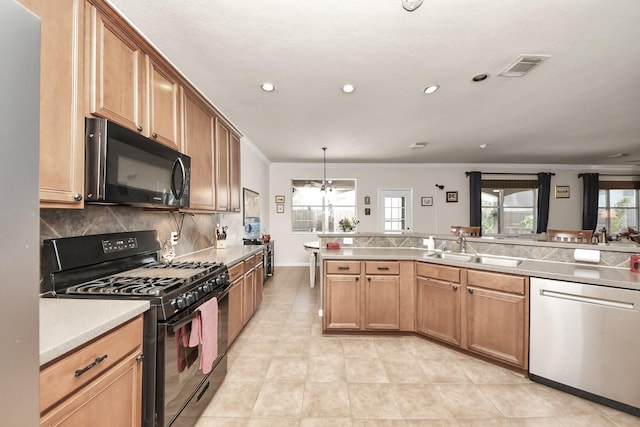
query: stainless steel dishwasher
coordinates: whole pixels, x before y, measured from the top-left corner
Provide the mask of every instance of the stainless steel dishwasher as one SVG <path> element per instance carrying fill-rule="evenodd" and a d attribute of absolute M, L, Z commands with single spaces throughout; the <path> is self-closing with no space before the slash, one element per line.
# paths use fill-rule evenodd
<path fill-rule="evenodd" d="M 635 415 L 640 417 L 640 291 L 537 278 L 530 278 L 530 379 Z"/>

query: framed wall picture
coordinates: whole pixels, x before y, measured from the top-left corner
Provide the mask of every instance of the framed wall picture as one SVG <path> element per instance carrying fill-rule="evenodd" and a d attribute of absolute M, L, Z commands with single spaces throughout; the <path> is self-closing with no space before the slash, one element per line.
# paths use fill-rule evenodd
<path fill-rule="evenodd" d="M 276 205 L 276 212 L 279 213 L 284 213 L 284 204 L 279 204 L 281 203 L 277 204 Z"/>
<path fill-rule="evenodd" d="M 433 197 L 421 197 L 421 206 L 433 206 Z"/>
<path fill-rule="evenodd" d="M 285 196 L 283 195 L 276 195 L 275 198 L 275 203 L 285 203 Z"/>
<path fill-rule="evenodd" d="M 555 188 L 555 198 L 570 198 L 570 186 L 566 185 L 556 185 Z"/>
<path fill-rule="evenodd" d="M 446 202 L 458 202 L 458 192 L 456 191 L 447 191 L 446 194 Z"/>

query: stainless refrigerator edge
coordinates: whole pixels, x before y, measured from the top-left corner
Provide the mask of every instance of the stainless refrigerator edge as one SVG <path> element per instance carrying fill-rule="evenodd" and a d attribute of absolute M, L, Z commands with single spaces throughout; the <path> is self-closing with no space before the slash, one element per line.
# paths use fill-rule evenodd
<path fill-rule="evenodd" d="M 39 153 L 40 21 L 15 0 L 0 0 L 0 57 L 2 61 L 0 68 L 1 93 L 0 98 L 0 133 L 1 137 L 0 166 L 0 193 L 2 204 L 0 211 L 1 232 L 0 237 L 0 299 L 2 306 L 0 317 L 5 326 L 0 353 L 0 424 L 7 426 L 37 426 L 39 422 L 39 210 L 38 183 Z"/>

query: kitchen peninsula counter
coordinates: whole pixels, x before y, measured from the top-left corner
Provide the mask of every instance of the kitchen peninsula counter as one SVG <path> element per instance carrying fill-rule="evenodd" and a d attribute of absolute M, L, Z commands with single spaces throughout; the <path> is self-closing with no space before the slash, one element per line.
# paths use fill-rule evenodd
<path fill-rule="evenodd" d="M 41 366 L 90 341 L 147 311 L 150 307 L 149 301 L 127 300 L 83 299 L 63 298 L 40 298 L 39 307 L 39 361 Z"/>
<path fill-rule="evenodd" d="M 322 260 L 398 260 L 419 261 L 479 270 L 483 270 L 528 276 L 545 278 L 614 287 L 640 291 L 640 274 L 631 272 L 629 268 L 604 266 L 600 265 L 574 262 L 563 262 L 534 259 L 523 259 L 518 267 L 508 267 L 483 264 L 471 261 L 459 261 L 439 259 L 432 256 L 438 252 L 424 249 L 406 248 L 352 247 L 338 249 L 320 249 L 319 254 Z M 477 255 L 470 252 L 469 255 Z"/>

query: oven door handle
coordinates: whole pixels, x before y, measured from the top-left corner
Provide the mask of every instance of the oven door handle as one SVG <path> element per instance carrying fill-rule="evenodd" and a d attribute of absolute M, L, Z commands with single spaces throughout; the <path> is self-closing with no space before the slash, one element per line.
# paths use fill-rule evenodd
<path fill-rule="evenodd" d="M 187 324 L 197 317 L 199 311 L 195 311 L 189 315 L 188 316 L 177 321 L 173 323 L 167 323 L 166 326 L 168 330 L 174 331 Z"/>

